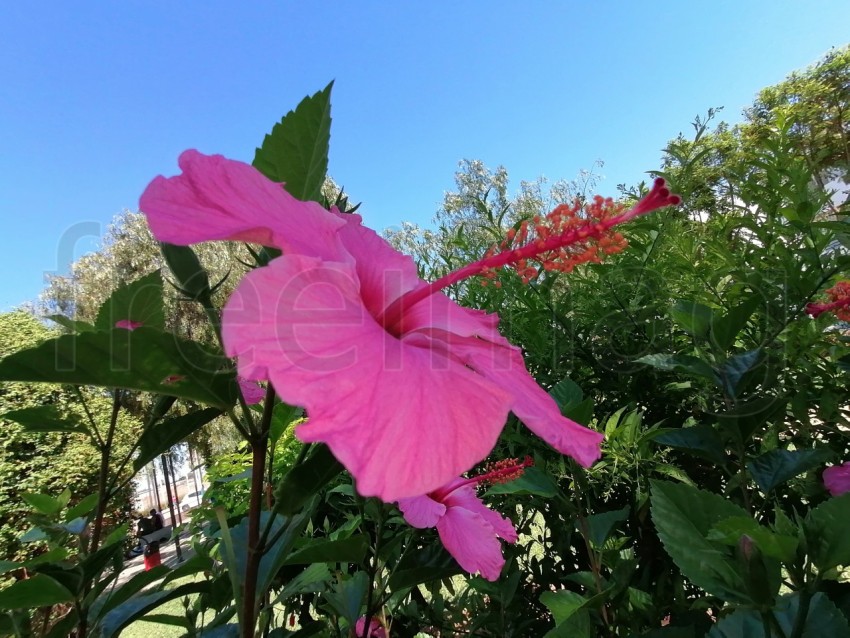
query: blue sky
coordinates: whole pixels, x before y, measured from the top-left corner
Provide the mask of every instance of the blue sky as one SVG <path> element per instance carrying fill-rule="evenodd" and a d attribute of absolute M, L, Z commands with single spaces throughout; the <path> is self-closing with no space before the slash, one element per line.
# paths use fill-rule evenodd
<path fill-rule="evenodd" d="M 758 90 L 817 60 L 829 47 L 847 44 L 850 4 L 845 0 L 803 2 L 775 0 L 640 3 L 620 1 L 312 2 L 55 2 L 7 2 L 0 5 L 0 233 L 2 257 L 0 312 L 39 295 L 46 272 L 65 271 L 69 262 L 96 244 L 95 236 L 122 208 L 136 209 L 139 194 L 154 175 L 176 173 L 176 156 L 187 147 L 249 161 L 266 131 L 302 98 L 335 80 L 330 172 L 362 206 L 365 221 L 377 230 L 406 220 L 428 223 L 437 208 L 461 158 L 480 158 L 490 166 L 506 165 L 514 183 L 535 177 L 570 178 L 599 158 L 605 162 L 602 192 L 613 195 L 618 182 L 635 183 L 656 166 L 665 143 L 711 106 L 725 106 L 724 119 L 737 121 Z"/>

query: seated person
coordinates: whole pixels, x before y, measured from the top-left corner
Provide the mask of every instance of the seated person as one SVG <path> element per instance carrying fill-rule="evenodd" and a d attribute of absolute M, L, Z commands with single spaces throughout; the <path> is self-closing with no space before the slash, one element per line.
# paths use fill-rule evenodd
<path fill-rule="evenodd" d="M 137 527 L 137 531 L 136 536 L 139 537 L 144 536 L 153 532 L 156 531 L 155 522 L 152 518 L 146 517 L 141 517 L 138 522 Z"/>
<path fill-rule="evenodd" d="M 163 529 L 164 525 L 164 520 L 161 514 L 155 509 L 150 509 L 150 518 L 153 522 L 154 531 L 158 530 Z"/>

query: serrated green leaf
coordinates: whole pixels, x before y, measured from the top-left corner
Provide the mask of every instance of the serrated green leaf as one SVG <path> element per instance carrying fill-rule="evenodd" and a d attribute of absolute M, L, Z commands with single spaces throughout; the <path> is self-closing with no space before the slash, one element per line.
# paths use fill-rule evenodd
<path fill-rule="evenodd" d="M 767 452 L 747 463 L 747 468 L 762 492 L 767 493 L 794 477 L 806 471 L 821 466 L 832 456 L 832 452 L 826 448 L 818 448 L 805 450 L 786 450 L 778 449 Z"/>
<path fill-rule="evenodd" d="M 68 521 L 87 515 L 93 511 L 97 504 L 99 495 L 95 493 L 87 496 L 80 500 L 80 502 L 68 509 L 65 516 L 65 520 Z"/>
<path fill-rule="evenodd" d="M 719 521 L 709 532 L 706 538 L 731 546 L 737 546 L 744 534 L 752 539 L 763 554 L 788 563 L 794 560 L 799 540 L 794 536 L 787 536 L 775 533 L 760 525 L 750 517 L 732 517 Z"/>
<path fill-rule="evenodd" d="M 69 331 L 77 333 L 94 331 L 95 327 L 92 325 L 82 321 L 73 320 L 63 315 L 57 315 L 48 315 L 46 318 L 68 329 Z"/>
<path fill-rule="evenodd" d="M 665 549 L 685 576 L 695 584 L 711 594 L 729 601 L 747 604 L 751 602 L 737 564 L 731 551 L 706 538 L 710 530 L 722 520 L 733 517 L 747 517 L 747 512 L 721 496 L 685 485 L 660 481 L 652 481 L 651 498 L 652 518 Z"/>
<path fill-rule="evenodd" d="M 703 360 L 691 355 L 677 354 L 678 355 L 664 354 L 650 354 L 637 359 L 637 363 L 642 363 L 666 371 L 674 371 L 683 372 L 715 381 L 716 376 L 711 366 Z"/>
<path fill-rule="evenodd" d="M 850 493 L 837 497 L 831 498 L 809 512 L 803 526 L 808 548 L 814 563 L 821 572 L 825 571 L 839 565 L 850 565 L 850 533 L 848 533 L 848 521 L 850 521 Z"/>
<path fill-rule="evenodd" d="M 109 331 L 117 327 L 115 322 L 128 321 L 150 328 L 164 330 L 164 319 L 161 272 L 158 270 L 117 288 L 101 306 L 94 325 L 97 330 Z"/>
<path fill-rule="evenodd" d="M 266 136 L 261 147 L 256 150 L 253 166 L 273 181 L 283 183 L 290 194 L 303 201 L 321 201 L 321 190 L 327 171 L 331 121 L 331 108 L 330 99 L 333 81 L 326 88 L 301 101 L 294 111 L 290 111 Z"/>
<path fill-rule="evenodd" d="M 332 591 L 325 592 L 324 597 L 334 610 L 341 616 L 347 619 L 350 625 L 354 626 L 359 616 L 369 584 L 369 578 L 366 572 L 359 571 L 349 578 L 340 577 L 339 581 L 333 585 Z"/>
<path fill-rule="evenodd" d="M 115 387 L 146 391 L 186 398 L 225 409 L 234 404 L 236 396 L 235 374 L 228 360 L 221 355 L 212 353 L 200 344 L 149 328 L 139 328 L 133 331 L 119 329 L 63 336 L 48 340 L 33 348 L 19 351 L 0 360 L 0 381 L 22 381 Z"/>

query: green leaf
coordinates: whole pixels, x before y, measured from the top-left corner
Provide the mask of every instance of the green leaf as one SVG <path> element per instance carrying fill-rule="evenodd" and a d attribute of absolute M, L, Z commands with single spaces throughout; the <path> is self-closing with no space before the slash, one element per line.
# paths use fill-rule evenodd
<path fill-rule="evenodd" d="M 710 424 L 700 424 L 695 426 L 679 429 L 663 430 L 653 438 L 655 442 L 674 447 L 689 450 L 714 462 L 721 465 L 726 464 L 725 446 L 717 433 Z"/>
<path fill-rule="evenodd" d="M 116 387 L 160 393 L 197 401 L 225 409 L 234 404 L 236 396 L 235 374 L 228 360 L 221 355 L 210 352 L 198 343 L 186 340 L 148 328 L 140 328 L 133 331 L 117 329 L 106 332 L 94 332 L 77 335 L 65 335 L 43 342 L 37 347 L 19 351 L 0 360 L 0 381 L 21 381 Z"/>
<path fill-rule="evenodd" d="M 0 591 L 0 609 L 7 610 L 36 608 L 74 601 L 74 595 L 65 587 L 49 576 L 42 574 L 37 574 L 30 578 L 17 581 L 10 586 Z"/>
<path fill-rule="evenodd" d="M 708 532 L 722 520 L 733 517 L 747 517 L 747 512 L 721 496 L 686 485 L 652 480 L 651 499 L 652 518 L 665 549 L 685 576 L 696 585 L 706 590 L 709 594 L 720 597 L 732 602 L 747 604 L 751 602 L 737 564 L 731 551 L 722 546 L 707 539 Z"/>
<path fill-rule="evenodd" d="M 737 336 L 746 325 L 750 317 L 758 307 L 762 297 L 756 294 L 752 294 L 746 300 L 731 308 L 723 315 L 714 315 L 712 320 L 710 333 L 714 344 L 722 351 L 726 351 L 733 346 Z"/>
<path fill-rule="evenodd" d="M 706 538 L 731 546 L 737 546 L 744 535 L 749 536 L 755 543 L 761 552 L 766 555 L 788 563 L 794 561 L 798 544 L 798 537 L 778 534 L 760 525 L 750 517 L 732 517 L 719 521 L 709 532 Z"/>
<path fill-rule="evenodd" d="M 848 521 L 850 521 L 850 493 L 831 498 L 809 512 L 804 522 L 803 528 L 813 562 L 821 573 L 838 565 L 850 566 L 850 533 L 848 533 Z"/>
<path fill-rule="evenodd" d="M 555 629 L 547 633 L 544 638 L 590 638 L 590 626 L 589 615 L 586 609 L 588 599 L 575 592 L 564 590 L 554 592 L 548 591 L 541 594 L 540 601 L 551 611 L 556 625 Z"/>
<path fill-rule="evenodd" d="M 321 189 L 327 172 L 331 119 L 331 108 L 330 99 L 333 81 L 325 89 L 303 99 L 294 111 L 289 112 L 265 137 L 262 146 L 256 150 L 253 166 L 273 181 L 285 183 L 286 190 L 295 197 L 304 201 L 321 201 Z"/>
<path fill-rule="evenodd" d="M 725 430 L 735 437 L 745 442 L 770 419 L 776 415 L 781 414 L 787 403 L 786 399 L 769 396 L 765 396 L 740 404 L 725 412 L 711 414 Z"/>
<path fill-rule="evenodd" d="M 66 522 L 89 514 L 93 511 L 97 504 L 99 495 L 97 493 L 93 493 L 80 500 L 81 501 L 67 510 L 65 517 Z"/>
<path fill-rule="evenodd" d="M 621 509 L 591 515 L 587 517 L 589 542 L 596 548 L 602 547 L 618 524 L 628 519 L 630 507 L 626 506 Z"/>
<path fill-rule="evenodd" d="M 62 502 L 58 499 L 45 494 L 25 493 L 21 493 L 21 498 L 28 504 L 40 513 L 50 516 L 59 512 L 63 506 Z"/>
<path fill-rule="evenodd" d="M 637 363 L 642 363 L 666 371 L 674 371 L 685 372 L 692 375 L 709 379 L 714 381 L 716 378 L 714 371 L 710 365 L 701 359 L 691 355 L 677 354 L 679 355 L 663 354 L 650 354 L 637 359 Z"/>
<path fill-rule="evenodd" d="M 283 478 L 275 489 L 276 509 L 285 514 L 292 514 L 296 512 L 316 493 L 342 471 L 343 467 L 336 459 L 325 445 L 317 445 L 305 461 L 291 469 Z"/>
<path fill-rule="evenodd" d="M 160 249 L 164 259 L 175 277 L 180 291 L 191 299 L 199 301 L 209 301 L 209 297 L 212 293 L 207 272 L 200 263 L 193 249 L 187 246 L 181 246 L 160 242 Z"/>
<path fill-rule="evenodd" d="M 549 391 L 550 396 L 555 400 L 562 412 L 566 407 L 580 403 L 583 399 L 583 392 L 579 386 L 566 376 Z"/>
<path fill-rule="evenodd" d="M 280 439 L 289 425 L 299 418 L 302 413 L 301 408 L 281 402 L 274 406 L 269 432 L 269 439 L 270 445 L 275 445 Z"/>
<path fill-rule="evenodd" d="M 369 546 L 369 538 L 364 535 L 355 535 L 348 538 L 337 540 L 312 540 L 306 545 L 286 557 L 283 564 L 287 565 L 298 564 L 325 563 L 360 563 L 363 559 Z"/>
<path fill-rule="evenodd" d="M 747 468 L 762 492 L 766 494 L 785 482 L 806 471 L 821 466 L 833 455 L 827 447 L 813 449 L 792 451 L 779 449 L 773 450 L 761 455 L 748 463 Z"/>
<path fill-rule="evenodd" d="M 130 283 L 119 287 L 111 295 L 100 307 L 95 324 L 97 330 L 109 331 L 116 328 L 116 322 L 123 321 L 131 321 L 149 328 L 164 329 L 164 317 L 161 272 L 157 270 Z"/>
<path fill-rule="evenodd" d="M 145 430 L 139 439 L 139 453 L 133 464 L 135 471 L 138 471 L 158 456 L 186 438 L 223 413 L 218 408 L 206 408 L 185 415 L 166 419 Z"/>
<path fill-rule="evenodd" d="M 507 483 L 499 484 L 490 487 L 486 494 L 504 494 L 527 495 L 535 495 L 549 498 L 554 496 L 558 493 L 558 489 L 557 485 L 550 476 L 535 466 L 530 466 L 524 470 L 523 474 L 518 478 Z"/>
<path fill-rule="evenodd" d="M 727 394 L 732 397 L 736 397 L 738 392 L 738 386 L 744 375 L 750 371 L 762 360 L 763 354 L 763 350 L 759 348 L 730 357 L 720 368 L 718 374 L 722 387 Z"/>
<path fill-rule="evenodd" d="M 283 602 L 290 597 L 297 594 L 311 592 L 318 592 L 325 591 L 327 582 L 331 580 L 331 574 L 328 566 L 324 563 L 315 563 L 310 565 L 302 572 L 287 582 L 274 601 L 274 605 Z"/>
<path fill-rule="evenodd" d="M 66 328 L 70 331 L 76 333 L 94 331 L 95 327 L 92 325 L 82 321 L 76 321 L 62 315 L 50 315 L 45 317 Z"/>
<path fill-rule="evenodd" d="M 693 336 L 700 338 L 706 337 L 714 317 L 713 309 L 696 302 L 684 300 L 679 300 L 673 307 L 670 312 L 672 318 L 677 323 L 687 332 Z"/>
<path fill-rule="evenodd" d="M 269 538 L 276 538 L 275 543 L 266 549 L 260 561 L 257 577 L 256 595 L 258 604 L 264 597 L 266 592 L 289 554 L 296 538 L 301 534 L 310 517 L 304 513 L 291 517 L 276 515 L 263 511 L 260 517 L 261 529 L 265 529 L 269 522 L 270 517 L 275 516 L 270 526 Z M 248 546 L 248 521 L 247 517 L 229 531 L 232 542 L 232 555 L 228 551 L 221 556 L 226 566 L 237 578 L 240 585 L 244 580 L 247 568 Z"/>
<path fill-rule="evenodd" d="M 811 599 L 802 638 L 850 638 L 850 627 L 847 619 L 829 598 L 822 592 L 816 592 Z M 775 608 L 774 613 L 786 636 L 790 636 L 799 611 L 800 601 L 800 593 L 795 593 L 783 597 Z"/>
<path fill-rule="evenodd" d="M 134 575 L 120 587 L 110 588 L 93 603 L 89 610 L 89 618 L 99 618 L 151 584 L 163 578 L 163 576 L 169 573 L 169 569 L 163 564 L 146 571 L 141 571 Z"/>
<path fill-rule="evenodd" d="M 127 625 L 167 602 L 173 600 L 181 598 L 188 595 L 207 592 L 210 584 L 206 581 L 183 584 L 171 590 L 166 590 L 134 597 L 119 605 L 107 613 L 101 623 L 101 638 L 111 638 L 118 635 Z"/>
<path fill-rule="evenodd" d="M 331 606 L 338 614 L 347 619 L 350 625 L 354 626 L 359 616 L 369 584 L 369 577 L 365 571 L 359 571 L 349 578 L 340 575 L 340 580 L 334 585 L 332 590 L 324 593 L 325 598 Z"/>
<path fill-rule="evenodd" d="M 28 432 L 71 432 L 87 434 L 88 430 L 77 421 L 68 418 L 66 414 L 61 413 L 55 405 L 48 404 L 15 410 L 4 413 L 0 417 L 18 423 Z"/>
<path fill-rule="evenodd" d="M 462 570 L 453 557 L 444 549 L 440 543 L 431 543 L 410 552 L 401 560 L 389 581 L 389 589 L 395 592 L 424 583 L 451 577 L 462 572 Z"/>

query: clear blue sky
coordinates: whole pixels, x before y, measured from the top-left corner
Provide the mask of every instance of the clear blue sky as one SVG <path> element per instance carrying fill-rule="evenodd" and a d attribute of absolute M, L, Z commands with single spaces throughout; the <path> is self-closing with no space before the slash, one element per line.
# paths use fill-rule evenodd
<path fill-rule="evenodd" d="M 541 175 L 570 178 L 597 159 L 605 160 L 603 191 L 614 195 L 617 182 L 635 183 L 658 164 L 661 147 L 710 106 L 725 106 L 724 118 L 735 122 L 758 90 L 817 60 L 823 53 L 850 40 L 850 2 L 763 0 L 643 3 L 622 1 L 300 2 L 185 1 L 54 2 L 4 2 L 0 7 L 0 246 L 2 253 L 0 312 L 38 295 L 46 272 L 66 270 L 68 262 L 94 246 L 93 234 L 124 208 L 136 209 L 139 194 L 155 174 L 175 174 L 177 154 L 189 147 L 249 161 L 267 129 L 303 97 L 335 79 L 330 174 L 360 201 L 367 224 L 379 229 L 406 221 L 429 222 L 462 157 L 507 166 L 514 183 Z"/>

